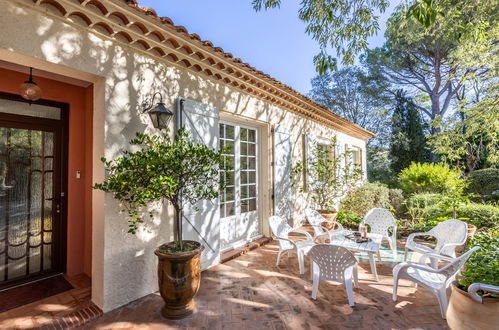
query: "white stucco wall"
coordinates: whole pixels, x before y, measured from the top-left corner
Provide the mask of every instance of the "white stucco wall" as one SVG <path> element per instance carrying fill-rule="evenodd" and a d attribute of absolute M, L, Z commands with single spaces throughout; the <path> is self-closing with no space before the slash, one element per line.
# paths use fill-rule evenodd
<path fill-rule="evenodd" d="M 124 44 L 92 34 L 88 29 L 65 23 L 64 18 L 56 18 L 22 5 L 30 2 L 0 0 L 0 49 L 4 52 L 32 57 L 41 70 L 45 65 L 40 60 L 66 68 L 80 72 L 82 77 L 89 74 L 102 78 L 102 83 L 94 85 L 95 94 L 94 137 L 94 158 L 102 156 L 112 159 L 128 148 L 128 142 L 137 131 L 154 132 L 147 115 L 141 114 L 140 103 L 154 91 L 161 92 L 166 106 L 174 110 L 176 98 L 183 97 L 213 105 L 222 111 L 225 117 L 257 123 L 266 141 L 262 144 L 271 154 L 270 127 L 279 124 L 292 129 L 293 161 L 303 160 L 303 135 L 308 132 L 327 139 L 336 134 L 339 143 L 353 145 L 362 148 L 364 171 L 366 166 L 365 142 L 311 121 L 305 118 L 186 70 L 169 64 L 163 60 L 135 50 Z M 159 244 L 172 239 L 172 210 L 169 206 L 157 207 L 157 216 L 143 225 L 136 236 L 127 234 L 128 227 L 123 215 L 119 213 L 119 205 L 110 194 L 94 192 L 92 300 L 106 312 L 157 290 L 156 261 L 153 251 Z M 262 174 L 263 218 L 271 214 L 271 172 L 269 158 L 262 157 Z M 307 204 L 306 196 L 296 192 L 295 224 L 304 219 L 300 216 Z M 96 181 L 102 180 L 105 170 L 96 160 L 93 174 Z M 104 133 L 99 137 L 100 127 Z"/>

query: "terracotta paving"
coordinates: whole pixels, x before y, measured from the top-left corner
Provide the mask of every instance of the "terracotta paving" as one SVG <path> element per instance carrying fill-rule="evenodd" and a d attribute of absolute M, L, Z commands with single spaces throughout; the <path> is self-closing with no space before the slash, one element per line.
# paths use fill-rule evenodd
<path fill-rule="evenodd" d="M 156 292 L 108 313 L 83 327 L 89 329 L 277 329 L 447 329 L 446 321 L 441 319 L 437 300 L 432 293 L 421 287 L 417 289 L 403 279 L 399 288 L 399 300 L 394 303 L 391 298 L 392 286 L 392 269 L 387 266 L 378 266 L 379 282 L 374 282 L 368 263 L 359 263 L 360 288 L 354 289 L 355 305 L 352 309 L 348 305 L 344 285 L 321 281 L 317 301 L 311 299 L 311 282 L 308 274 L 299 276 L 296 256 L 283 257 L 280 266 L 276 268 L 275 263 L 278 246 L 275 241 L 266 245 L 225 263 L 214 267 L 202 273 L 202 284 L 196 299 L 198 308 L 196 313 L 182 320 L 176 321 L 164 319 L 159 312 L 162 305 L 162 298 Z"/>
<path fill-rule="evenodd" d="M 59 294 L 1 313 L 0 314 L 0 329 L 31 329 L 46 326 L 53 325 L 55 321 L 73 312 L 86 308 L 91 304 L 90 300 L 91 290 L 91 282 L 89 277 L 85 275 L 80 275 L 72 277 L 65 277 L 75 288 Z"/>

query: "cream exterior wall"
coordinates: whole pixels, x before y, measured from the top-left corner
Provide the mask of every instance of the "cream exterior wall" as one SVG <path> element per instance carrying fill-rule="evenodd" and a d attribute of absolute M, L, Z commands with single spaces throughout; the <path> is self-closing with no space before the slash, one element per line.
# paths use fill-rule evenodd
<path fill-rule="evenodd" d="M 272 214 L 272 170 L 270 165 L 272 150 L 271 128 L 278 124 L 292 129 L 293 162 L 303 160 L 304 134 L 310 132 L 319 137 L 329 138 L 336 134 L 339 143 L 347 143 L 361 148 L 363 152 L 363 166 L 366 171 L 365 141 L 342 133 L 293 113 L 167 62 L 162 59 L 131 48 L 127 45 L 96 34 L 77 24 L 68 24 L 65 19 L 33 8 L 29 1 L 0 0 L 0 59 L 64 74 L 94 83 L 94 163 L 93 176 L 94 182 L 101 182 L 106 173 L 99 160 L 102 155 L 112 159 L 128 148 L 128 142 L 137 131 L 155 133 L 147 115 L 142 114 L 140 104 L 155 91 L 161 92 L 166 106 L 174 110 L 176 98 L 182 97 L 213 105 L 221 110 L 222 119 L 236 120 L 258 128 L 261 135 L 261 160 L 260 205 L 264 235 L 270 235 L 266 219 Z M 171 207 L 156 205 L 157 215 L 151 221 L 147 220 L 136 236 L 127 234 L 128 227 L 123 214 L 119 214 L 119 205 L 110 194 L 93 191 L 93 227 L 92 300 L 106 312 L 157 290 L 156 258 L 153 252 L 158 245 L 172 239 L 173 220 Z M 307 204 L 307 195 L 298 193 L 295 186 L 295 226 L 303 220 L 303 211 Z"/>

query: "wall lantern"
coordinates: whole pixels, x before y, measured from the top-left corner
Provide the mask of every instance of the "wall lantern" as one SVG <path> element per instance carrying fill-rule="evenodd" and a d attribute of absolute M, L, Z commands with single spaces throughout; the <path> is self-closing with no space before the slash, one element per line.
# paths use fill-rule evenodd
<path fill-rule="evenodd" d="M 154 127 L 158 129 L 164 129 L 168 128 L 169 123 L 172 118 L 174 113 L 170 109 L 166 108 L 163 102 L 161 93 L 157 92 L 153 94 L 152 98 L 144 101 L 142 105 L 143 109 L 143 113 L 147 112 L 152 122 Z M 157 94 L 160 98 L 158 103 L 154 107 L 154 100 Z"/>
<path fill-rule="evenodd" d="M 34 101 L 38 100 L 42 96 L 42 92 L 40 87 L 33 81 L 32 76 L 32 67 L 30 67 L 30 70 L 29 79 L 20 85 L 19 90 L 21 96 L 25 99 L 29 101 Z"/>

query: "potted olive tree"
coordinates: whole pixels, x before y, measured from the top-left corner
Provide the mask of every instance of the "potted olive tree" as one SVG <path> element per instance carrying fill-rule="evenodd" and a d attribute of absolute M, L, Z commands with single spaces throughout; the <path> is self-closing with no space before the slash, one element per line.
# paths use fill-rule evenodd
<path fill-rule="evenodd" d="M 468 292 L 469 287 L 474 283 L 479 283 L 494 286 L 499 290 L 499 229 L 484 232 L 480 232 L 473 237 L 469 244 L 468 249 L 475 246 L 480 246 L 479 250 L 472 254 L 466 263 L 460 277 L 452 286 L 452 291 L 447 312 L 447 321 L 451 329 L 497 329 L 499 322 L 499 294 L 487 291 L 479 292 L 482 296 L 481 303 L 472 298 Z"/>
<path fill-rule="evenodd" d="M 200 286 L 200 258 L 203 247 L 198 241 L 182 240 L 182 230 L 181 211 L 188 204 L 193 205 L 201 200 L 210 200 L 218 197 L 220 187 L 224 183 L 219 181 L 219 172 L 224 166 L 222 153 L 208 147 L 191 141 L 187 132 L 180 128 L 172 142 L 167 132 L 152 136 L 137 132 L 135 139 L 131 140 L 130 144 L 138 147 L 138 151 L 125 151 L 122 156 L 112 160 L 102 159 L 110 174 L 104 182 L 96 184 L 94 188 L 113 193 L 114 197 L 121 202 L 122 211 L 128 214 L 129 233 L 135 234 L 143 220 L 143 210 L 155 201 L 167 201 L 173 208 L 175 217 L 174 226 L 174 240 L 158 247 L 155 252 L 159 260 L 158 267 L 158 277 L 160 292 L 165 304 L 161 311 L 163 316 L 176 319 L 184 317 L 192 313 L 195 309 L 194 297 Z"/>
<path fill-rule="evenodd" d="M 334 153 L 337 148 L 337 142 L 336 137 L 333 137 L 330 144 L 325 145 L 314 143 L 307 162 L 298 162 L 294 169 L 294 173 L 300 175 L 304 173 L 307 178 L 305 186 L 300 189 L 301 192 L 308 191 L 310 198 L 314 203 L 318 212 L 322 214 L 327 220 L 335 220 L 337 212 L 335 205 L 339 198 L 343 197 L 353 186 L 357 184 L 362 177 L 362 169 L 351 160 L 352 151 L 345 150 L 343 153 Z"/>

